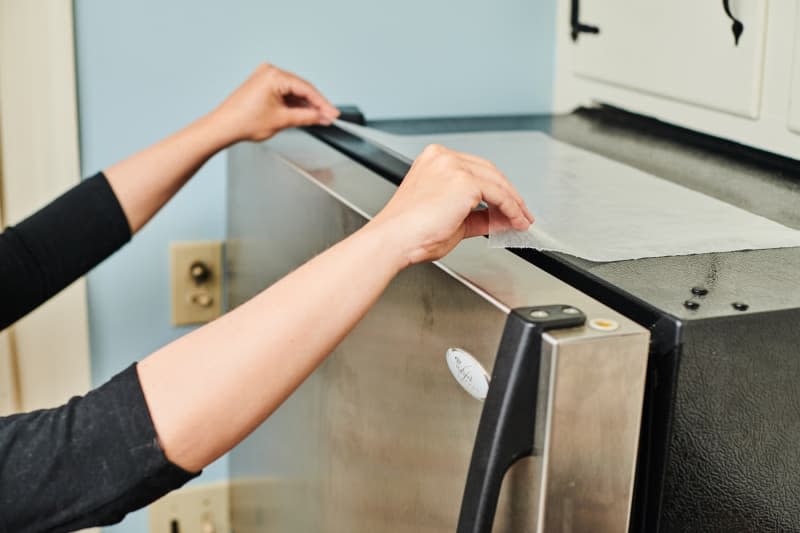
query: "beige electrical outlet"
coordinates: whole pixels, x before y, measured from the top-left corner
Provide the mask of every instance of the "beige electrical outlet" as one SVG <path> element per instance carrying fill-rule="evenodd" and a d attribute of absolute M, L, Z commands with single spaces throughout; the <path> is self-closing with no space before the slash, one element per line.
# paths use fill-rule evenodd
<path fill-rule="evenodd" d="M 149 532 L 154 533 L 230 533 L 229 486 L 227 482 L 217 483 L 190 487 L 178 490 L 166 495 L 149 506 Z"/>
<path fill-rule="evenodd" d="M 170 247 L 170 262 L 172 301 L 172 321 L 175 326 L 208 322 L 219 316 L 222 310 L 222 243 L 218 241 L 194 241 L 192 242 L 173 242 Z"/>

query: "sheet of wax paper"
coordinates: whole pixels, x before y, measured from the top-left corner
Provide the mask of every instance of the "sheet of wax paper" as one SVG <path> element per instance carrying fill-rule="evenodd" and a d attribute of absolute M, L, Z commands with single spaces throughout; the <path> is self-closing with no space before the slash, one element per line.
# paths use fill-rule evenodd
<path fill-rule="evenodd" d="M 489 132 L 431 135 L 395 135 L 345 123 L 338 123 L 345 129 L 411 161 L 429 143 L 438 143 L 456 150 L 472 153 L 493 161 L 517 188 L 536 218 L 535 224 L 527 231 L 511 231 L 501 216 L 491 216 L 489 245 L 493 247 L 523 247 L 562 252 L 596 262 L 606 262 L 652 257 L 800 246 L 800 232 L 760 216 L 626 165 L 558 141 L 541 132 Z"/>

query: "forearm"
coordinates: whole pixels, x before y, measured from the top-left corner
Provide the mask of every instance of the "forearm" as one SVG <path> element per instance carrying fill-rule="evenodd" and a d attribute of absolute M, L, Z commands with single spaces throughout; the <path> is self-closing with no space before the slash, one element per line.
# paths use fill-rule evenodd
<path fill-rule="evenodd" d="M 198 470 L 239 442 L 273 412 L 325 358 L 366 312 L 405 263 L 379 228 L 368 226 L 309 262 L 254 298 L 218 320 L 178 340 L 146 358 L 137 366 L 141 382 L 162 447 L 170 460 L 191 471 Z"/>
<path fill-rule="evenodd" d="M 132 231 L 138 231 L 186 182 L 210 157 L 227 146 L 242 140 L 263 141 L 285 128 L 316 124 L 330 124 L 340 113 L 311 84 L 289 73 L 267 64 L 260 66 L 247 81 L 235 91 L 211 113 L 170 137 L 108 168 L 105 172 L 124 210 Z"/>
<path fill-rule="evenodd" d="M 211 156 L 238 140 L 234 135 L 235 127 L 224 124 L 213 112 L 199 119 L 185 128 L 165 139 L 109 167 L 105 173 L 124 211 L 132 231 L 137 232 L 189 179 Z"/>

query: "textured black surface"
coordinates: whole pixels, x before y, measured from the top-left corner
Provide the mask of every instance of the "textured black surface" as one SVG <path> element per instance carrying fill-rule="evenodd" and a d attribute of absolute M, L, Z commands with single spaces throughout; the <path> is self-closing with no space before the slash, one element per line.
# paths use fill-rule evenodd
<path fill-rule="evenodd" d="M 690 322 L 684 329 L 684 343 L 677 384 L 661 517 L 662 531 L 713 532 L 800 531 L 800 368 L 800 310 Z"/>
<path fill-rule="evenodd" d="M 800 531 L 800 333 L 800 248 L 695 255 L 596 264 L 569 255 L 522 250 L 516 253 L 648 327 L 653 335 L 650 358 L 631 530 L 641 532 L 713 532 Z M 541 130 L 558 138 L 793 227 L 800 228 L 800 165 L 796 162 L 610 109 L 590 109 L 563 116 L 483 117 L 370 122 L 374 126 L 391 132 L 413 134 L 500 130 Z M 688 299 L 701 304 L 695 311 L 683 305 Z M 733 302 L 746 303 L 747 311 L 735 310 Z M 706 288 L 707 294 L 692 294 L 692 287 Z"/>
<path fill-rule="evenodd" d="M 732 144 L 689 133 L 609 109 L 587 110 L 563 116 L 495 117 L 459 118 L 370 122 L 372 126 L 396 133 L 440 133 L 501 130 L 541 130 L 558 139 L 632 166 L 800 230 L 800 165 L 785 158 L 773 157 Z M 564 254 L 548 253 L 552 257 L 666 313 L 686 320 L 736 314 L 731 304 L 738 301 L 748 303 L 750 313 L 800 307 L 800 248 L 783 249 L 704 254 L 603 263 L 595 263 Z M 691 287 L 701 285 L 710 291 L 701 300 L 691 294 Z M 701 305 L 697 310 L 686 309 L 683 304 L 688 298 L 700 301 Z"/>

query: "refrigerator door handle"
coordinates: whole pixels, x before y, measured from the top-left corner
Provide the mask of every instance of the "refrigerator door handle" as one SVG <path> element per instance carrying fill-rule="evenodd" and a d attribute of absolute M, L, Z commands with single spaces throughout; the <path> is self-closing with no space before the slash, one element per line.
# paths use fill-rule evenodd
<path fill-rule="evenodd" d="M 482 411 L 469 469 L 457 527 L 457 533 L 491 533 L 502 482 L 506 472 L 518 459 L 532 454 L 543 333 L 548 330 L 582 326 L 587 318 L 579 309 L 565 304 L 514 309 L 508 315 L 492 373 L 488 394 Z"/>

